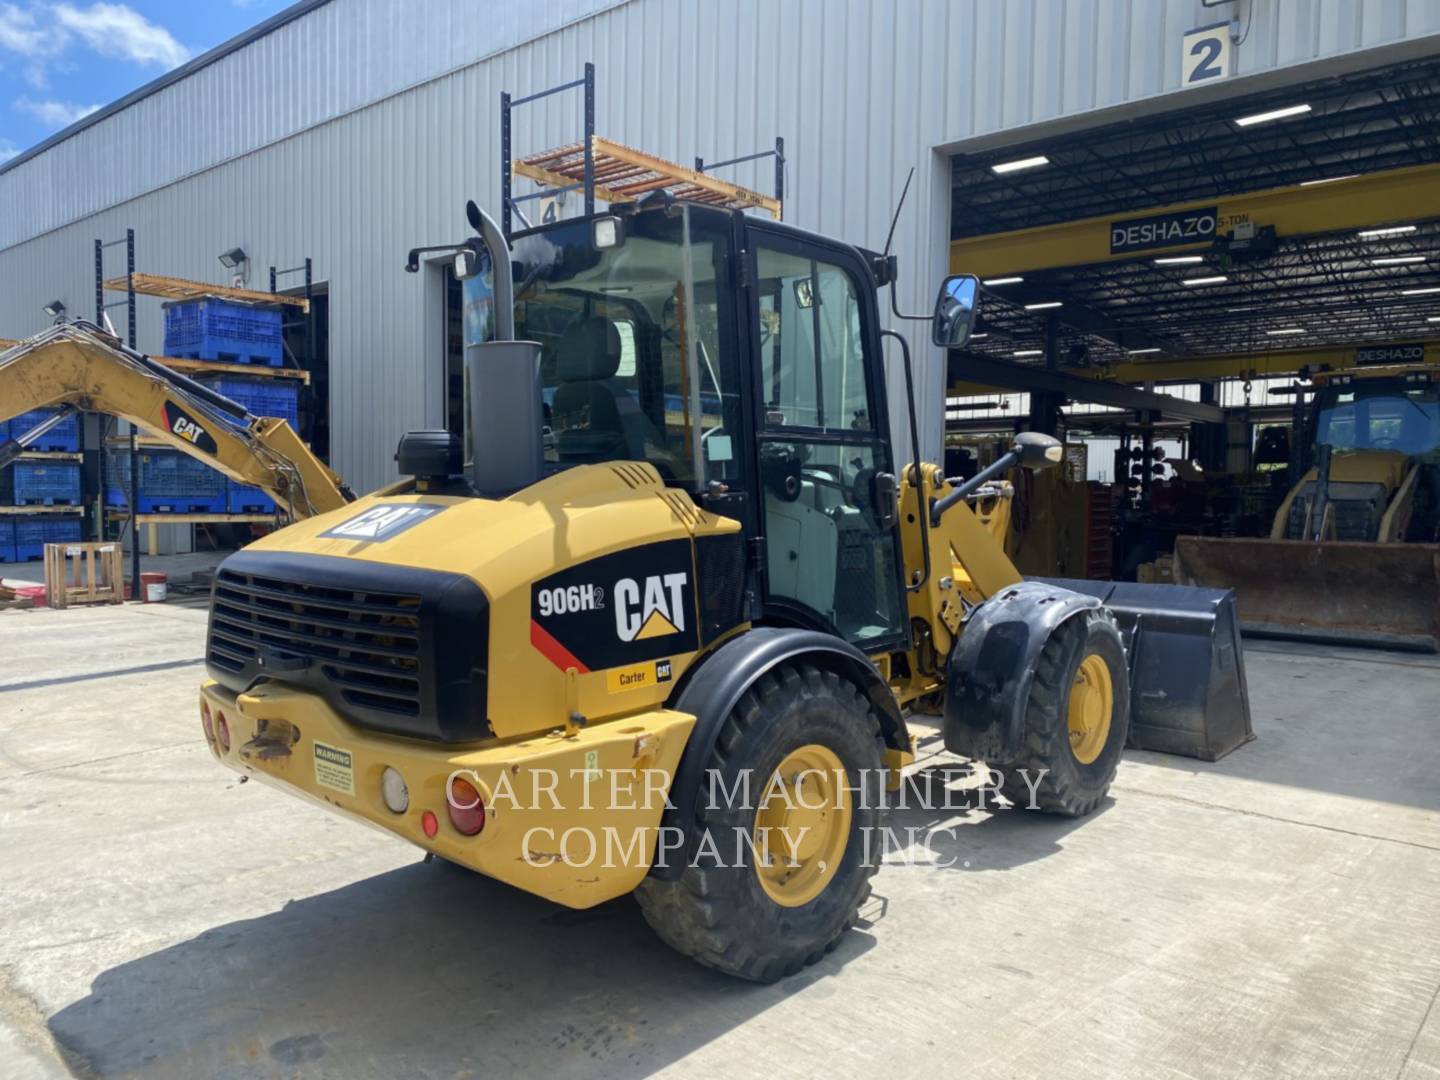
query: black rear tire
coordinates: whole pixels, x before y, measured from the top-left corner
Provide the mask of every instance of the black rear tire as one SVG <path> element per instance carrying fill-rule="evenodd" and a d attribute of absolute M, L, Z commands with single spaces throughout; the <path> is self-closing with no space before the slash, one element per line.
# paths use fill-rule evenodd
<path fill-rule="evenodd" d="M 1122 639 L 1109 611 L 1094 608 L 1069 618 L 1053 630 L 1038 658 L 1027 704 L 1021 755 L 1014 761 L 988 764 L 1000 773 L 999 788 L 1013 806 L 1078 818 L 1092 812 L 1108 791 L 1116 773 L 1129 730 L 1129 679 Z M 1088 763 L 1077 758 L 1068 721 L 1070 699 L 1081 665 L 1090 657 L 1097 657 L 1108 672 L 1113 695 L 1109 727 L 1097 756 Z"/>
<path fill-rule="evenodd" d="M 696 840 L 707 830 L 723 859 L 691 858 L 676 882 L 647 878 L 634 893 L 647 921 L 666 944 L 701 963 L 740 978 L 772 983 L 821 959 L 853 925 L 878 865 L 870 847 L 879 819 L 882 750 L 878 721 L 869 703 L 852 684 L 830 672 L 802 662 L 783 664 L 760 678 L 743 696 L 726 719 L 712 752 L 694 821 L 686 827 Z M 736 831 L 753 836 L 761 793 L 783 760 L 799 748 L 814 745 L 823 747 L 842 762 L 850 789 L 850 826 L 839 866 L 816 897 L 796 907 L 778 903 L 762 886 L 750 846 L 736 847 Z M 751 796 L 732 806 L 709 796 L 713 776 L 729 790 L 748 772 Z"/>

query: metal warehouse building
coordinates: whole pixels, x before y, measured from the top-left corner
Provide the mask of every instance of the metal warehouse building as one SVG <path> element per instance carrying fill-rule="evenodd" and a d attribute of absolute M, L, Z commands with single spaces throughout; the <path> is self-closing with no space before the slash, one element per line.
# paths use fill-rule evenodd
<path fill-rule="evenodd" d="M 26 337 L 48 323 L 41 308 L 59 297 L 71 313 L 91 318 L 95 302 L 93 244 L 136 232 L 136 269 L 218 283 L 228 279 L 216 255 L 239 246 L 251 257 L 251 287 L 265 289 L 264 268 L 312 260 L 326 306 L 331 463 L 360 491 L 392 478 L 395 441 L 407 429 L 441 426 L 447 415 L 446 285 L 442 263 L 413 276 L 402 271 L 407 249 L 461 238 L 464 200 L 499 205 L 499 94 L 526 94 L 578 77 L 587 61 L 597 66 L 596 133 L 680 162 L 743 156 L 783 138 L 786 154 L 785 220 L 879 249 L 910 167 L 917 176 L 896 235 L 902 306 L 922 312 L 949 266 L 954 215 L 967 205 L 962 162 L 1000 162 L 1005 148 L 1117 124 L 1416 60 L 1440 52 L 1440 4 L 1419 0 L 746 0 L 725 3 L 700 0 L 306 0 L 0 167 L 0 337 Z M 582 129 L 579 97 L 560 94 L 517 113 L 516 153 L 574 142 Z M 927 344 L 917 351 L 927 454 L 938 454 L 944 420 L 945 358 Z M 1187 31 L 1233 20 L 1236 28 L 1220 78 L 1199 81 L 1183 50 Z M 141 298 L 138 341 L 142 351 L 161 351 L 161 302 Z M 763 162 L 725 170 L 725 178 L 768 192 L 770 166 Z"/>

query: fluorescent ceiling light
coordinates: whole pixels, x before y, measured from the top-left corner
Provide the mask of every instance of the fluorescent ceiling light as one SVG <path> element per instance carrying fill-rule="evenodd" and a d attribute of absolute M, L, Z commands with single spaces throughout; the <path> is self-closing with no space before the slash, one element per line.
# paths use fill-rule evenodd
<path fill-rule="evenodd" d="M 973 333 L 968 337 L 970 341 L 981 340 L 989 337 L 989 332 L 981 332 L 979 333 Z"/>
<path fill-rule="evenodd" d="M 1013 352 L 1013 356 L 1018 358 L 1023 357 L 1031 357 L 1043 355 L 1043 350 L 1039 349 L 1033 349 L 1029 350 L 1021 350 Z"/>
<path fill-rule="evenodd" d="M 1137 356 L 1158 353 L 1162 351 L 1160 347 L 1145 347 L 1147 348 L 1134 349 L 1128 350 L 1128 355 Z"/>
<path fill-rule="evenodd" d="M 1188 287 L 1204 286 L 1225 283 L 1228 279 L 1227 275 L 1214 275 L 1181 280 L 1182 284 Z"/>
<path fill-rule="evenodd" d="M 1000 175 L 1049 164 L 1049 158 L 1043 155 L 1036 155 L 1030 157 L 994 164 L 990 167 L 993 172 Z"/>
<path fill-rule="evenodd" d="M 1030 311 L 1047 310 L 1062 307 L 1064 302 L 1058 301 L 1046 301 L 1044 302 L 1037 302 L 1024 305 L 1025 310 Z"/>
<path fill-rule="evenodd" d="M 1440 285 L 1433 287 L 1428 287 L 1408 289 L 1401 290 L 1400 295 L 1405 296 L 1416 296 L 1423 295 L 1440 294 Z"/>
<path fill-rule="evenodd" d="M 1407 265 L 1411 264 L 1422 263 L 1426 261 L 1426 256 L 1418 255 L 1409 255 L 1407 256 L 1398 256 L 1374 258 L 1370 260 L 1372 264 L 1377 266 L 1400 265 Z"/>
<path fill-rule="evenodd" d="M 1440 316 L 1429 316 L 1426 321 L 1430 323 L 1440 323 Z"/>
<path fill-rule="evenodd" d="M 1301 334 L 1306 332 L 1304 328 L 1293 327 L 1295 328 L 1286 328 L 1265 330 L 1269 336 L 1277 336 Z"/>
<path fill-rule="evenodd" d="M 1020 283 L 1024 281 L 1023 276 L 1006 276 L 987 279 L 982 279 L 982 284 L 986 286 L 997 286 Z"/>
<path fill-rule="evenodd" d="M 1237 126 L 1245 127 L 1309 113 L 1312 107 L 1308 104 L 1299 104 L 1237 118 L 1234 121 Z"/>
<path fill-rule="evenodd" d="M 1361 239 L 1372 239 L 1411 234 L 1418 228 L 1414 225 L 1401 225 L 1358 231 L 1357 236 Z"/>
<path fill-rule="evenodd" d="M 1204 262 L 1204 257 L 1199 255 L 1184 255 L 1182 256 L 1160 257 L 1153 259 L 1154 264 L 1158 266 L 1169 265 L 1194 265 Z"/>
<path fill-rule="evenodd" d="M 1355 178 L 1360 174 L 1347 174 L 1345 175 L 1310 180 L 1301 182 L 1299 186 L 1303 187 L 1308 186 L 1316 186 Z"/>

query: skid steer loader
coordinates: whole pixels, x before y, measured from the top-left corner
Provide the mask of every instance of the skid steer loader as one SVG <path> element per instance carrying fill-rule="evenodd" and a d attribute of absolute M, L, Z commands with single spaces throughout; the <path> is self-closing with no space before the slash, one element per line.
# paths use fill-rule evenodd
<path fill-rule="evenodd" d="M 882 793 L 913 755 L 908 712 L 941 713 L 948 748 L 991 765 L 1010 801 L 1063 815 L 1086 815 L 1105 797 L 1129 731 L 1145 729 L 1214 754 L 1216 730 L 1249 728 L 1242 660 L 1226 593 L 1158 587 L 1119 596 L 1108 583 L 1024 582 L 964 498 L 1006 468 L 1057 463 L 1056 440 L 1028 433 L 993 468 L 960 485 L 926 462 L 904 465 L 889 428 L 883 339 L 893 339 L 910 392 L 906 341 L 881 327 L 878 293 L 894 280 L 894 260 L 740 211 L 672 198 L 658 181 L 643 200 L 508 235 L 471 203 L 472 237 L 450 246 L 463 287 L 468 432 L 412 432 L 398 446 L 401 480 L 342 509 L 300 521 L 227 558 L 214 581 L 199 718 L 214 755 L 225 765 L 377 826 L 438 856 L 573 908 L 633 893 L 660 938 L 700 962 L 741 977 L 771 981 L 819 959 L 852 924 L 876 868 Z M 929 320 L 937 345 L 962 345 L 976 316 L 976 280 L 950 277 Z M 911 393 L 908 451 L 918 441 Z"/>
<path fill-rule="evenodd" d="M 1440 648 L 1440 373 L 1423 366 L 1386 366 L 1319 372 L 1312 376 L 1313 399 L 1307 413 L 1304 438 L 1310 443 L 1313 466 L 1306 469 L 1278 509 L 1268 539 L 1181 537 L 1176 542 L 1176 580 L 1236 590 L 1243 629 L 1256 634 L 1435 651 Z"/>

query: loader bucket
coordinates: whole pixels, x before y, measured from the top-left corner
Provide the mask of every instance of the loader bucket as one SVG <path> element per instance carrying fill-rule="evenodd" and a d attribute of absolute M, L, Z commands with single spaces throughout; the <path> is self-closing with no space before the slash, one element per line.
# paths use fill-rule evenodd
<path fill-rule="evenodd" d="M 1440 545 L 1357 542 L 1179 537 L 1175 549 L 1176 581 L 1236 590 L 1242 630 L 1248 634 L 1428 651 L 1440 648 Z"/>
<path fill-rule="evenodd" d="M 1131 714 L 1128 746 L 1214 761 L 1254 738 L 1234 594 L 1226 590 L 1171 585 L 1065 579 L 1042 579 L 1059 586 L 1098 597 L 1115 616 L 1126 646 L 1131 684 Z"/>

